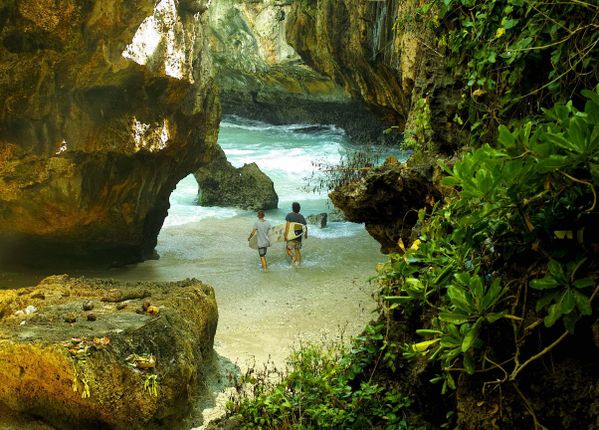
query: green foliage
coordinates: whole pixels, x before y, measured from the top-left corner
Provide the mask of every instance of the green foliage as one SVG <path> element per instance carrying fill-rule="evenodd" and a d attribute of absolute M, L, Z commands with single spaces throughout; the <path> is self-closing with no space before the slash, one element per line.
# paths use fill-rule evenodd
<path fill-rule="evenodd" d="M 154 374 L 147 374 L 144 381 L 144 391 L 145 391 L 150 395 L 156 397 L 158 396 L 158 385 L 159 387 L 158 379 L 158 375 Z"/>
<path fill-rule="evenodd" d="M 500 0 L 484 1 L 462 0 L 429 0 L 412 14 L 397 24 L 401 27 L 406 27 L 405 21 L 411 19 L 434 27 L 438 51 L 447 51 L 449 67 L 462 85 L 462 100 L 459 114 L 453 119 L 459 126 L 468 126 L 475 137 L 494 131 L 504 118 L 532 116 L 537 115 L 540 109 L 559 101 L 567 100 L 585 88 L 593 87 L 599 79 L 599 70 L 595 65 L 599 47 L 599 26 L 597 22 L 599 7 L 596 2 L 585 0 L 550 2 L 542 0 Z"/>
<path fill-rule="evenodd" d="M 411 116 L 404 132 L 404 138 L 401 146 L 405 149 L 432 151 L 432 142 L 431 115 L 429 101 L 425 98 L 419 98 L 411 109 Z"/>
<path fill-rule="evenodd" d="M 369 333 L 354 342 L 350 350 L 338 343 L 325 349 L 322 345 L 310 344 L 291 354 L 287 371 L 278 379 L 273 380 L 272 373 L 265 369 L 262 373 L 250 368 L 238 383 L 238 394 L 227 404 L 230 414 L 240 417 L 244 428 L 287 429 L 361 429 L 365 428 L 396 429 L 409 429 L 402 412 L 412 401 L 396 391 L 376 382 L 356 378 L 380 354 L 381 327 L 370 327 Z"/>
<path fill-rule="evenodd" d="M 455 387 L 453 372 L 484 372 L 499 359 L 515 363 L 509 378 L 516 378 L 523 366 L 514 358 L 529 332 L 520 322 L 526 318 L 541 319 L 547 329 L 561 322 L 570 334 L 582 318 L 592 314 L 592 300 L 598 292 L 596 266 L 587 258 L 593 245 L 580 233 L 598 220 L 596 188 L 599 184 L 597 169 L 599 162 L 599 87 L 594 91 L 583 91 L 586 101 L 584 111 L 577 110 L 570 102 L 545 110 L 547 120 L 537 124 L 527 121 L 511 129 L 500 125 L 497 147 L 483 146 L 466 154 L 451 168 L 442 164 L 448 175 L 443 181 L 444 185 L 455 189 L 455 195 L 443 206 L 438 205 L 430 218 L 422 210 L 419 219 L 423 226 L 419 241 L 402 255 L 392 255 L 387 263 L 379 268 L 378 281 L 381 287 L 381 298 L 391 312 L 398 308 L 406 315 L 433 315 L 429 326 L 418 333 L 431 338 L 426 341 L 404 346 L 404 355 L 409 358 L 424 356 L 439 363 L 444 373 L 433 380 L 444 383 L 444 389 Z M 490 331 L 499 332 L 506 324 L 512 325 L 514 347 L 507 357 Z M 526 254 L 533 265 L 524 279 L 509 279 L 505 273 Z M 563 231 L 570 231 L 570 239 L 561 239 Z M 534 309 L 526 306 L 527 302 L 537 303 Z M 540 267 L 534 269 L 535 259 Z M 547 272 L 540 278 L 538 272 Z"/>

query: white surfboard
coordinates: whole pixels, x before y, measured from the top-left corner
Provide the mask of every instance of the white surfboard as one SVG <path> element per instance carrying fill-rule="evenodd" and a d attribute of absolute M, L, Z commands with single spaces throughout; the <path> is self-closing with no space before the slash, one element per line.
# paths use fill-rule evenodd
<path fill-rule="evenodd" d="M 291 240 L 304 234 L 306 230 L 306 226 L 300 223 L 290 223 L 290 225 L 287 239 L 284 238 L 284 234 L 286 223 L 282 223 L 274 226 L 269 229 L 268 233 L 268 237 L 271 245 L 277 242 L 282 242 L 286 241 Z M 257 234 L 254 234 L 249 241 L 249 247 L 253 249 L 258 249 L 257 240 Z M 295 233 L 296 229 L 300 234 Z M 302 232 L 299 232 L 300 228 Z"/>

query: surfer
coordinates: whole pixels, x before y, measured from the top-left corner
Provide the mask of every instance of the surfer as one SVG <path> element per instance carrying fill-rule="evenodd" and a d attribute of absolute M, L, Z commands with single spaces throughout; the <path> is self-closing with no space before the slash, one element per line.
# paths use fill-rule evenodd
<path fill-rule="evenodd" d="M 262 269 L 263 273 L 267 271 L 267 262 L 266 258 L 267 248 L 271 245 L 268 237 L 268 232 L 272 225 L 264 218 L 265 214 L 261 209 L 257 214 L 258 219 L 255 223 L 253 228 L 248 238 L 248 242 L 254 234 L 257 234 L 258 253 L 259 253 Z"/>
<path fill-rule="evenodd" d="M 296 237 L 286 242 L 286 254 L 292 258 L 292 265 L 297 264 L 298 268 L 301 261 L 302 233 L 302 230 L 294 230 Z M 286 223 L 284 237 L 287 238 L 288 236 L 290 225 L 294 223 L 304 224 L 304 238 L 307 239 L 308 235 L 307 223 L 303 215 L 299 213 L 301 208 L 299 202 L 292 202 L 292 212 L 288 213 L 285 219 Z"/>

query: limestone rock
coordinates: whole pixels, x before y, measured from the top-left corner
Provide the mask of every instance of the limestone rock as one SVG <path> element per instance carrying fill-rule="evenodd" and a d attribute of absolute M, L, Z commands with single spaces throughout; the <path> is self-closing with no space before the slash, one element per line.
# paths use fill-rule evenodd
<path fill-rule="evenodd" d="M 317 225 L 321 228 L 325 228 L 327 225 L 328 214 L 326 213 L 322 213 L 318 214 L 314 214 L 306 216 L 306 220 L 308 224 L 312 224 Z"/>
<path fill-rule="evenodd" d="M 354 222 L 365 223 L 367 231 L 381 244 L 381 251 L 386 253 L 398 250 L 398 241 L 400 237 L 407 245 L 411 240 L 412 227 L 417 223 L 417 211 L 428 206 L 433 202 L 441 198 L 441 194 L 435 186 L 433 178 L 434 174 L 434 167 L 430 165 L 409 166 L 397 164 L 374 169 L 359 180 L 337 188 L 329 194 L 332 201 L 344 214 L 348 220 Z"/>
<path fill-rule="evenodd" d="M 352 140 L 370 142 L 380 140 L 383 130 L 391 124 L 384 124 L 361 103 L 330 78 L 305 64 L 295 50 L 286 40 L 286 29 L 289 13 L 294 2 L 275 0 L 260 0 L 249 2 L 240 2 L 236 0 L 213 0 L 210 6 L 209 19 L 214 62 L 220 87 L 224 113 L 276 123 L 311 123 L 334 124 L 344 129 Z"/>
<path fill-rule="evenodd" d="M 75 1 L 22 0 L 17 2 L 3 2 L 0 8 L 0 193 L 0 257 L 23 261 L 61 255 L 102 257 L 109 260 L 136 261 L 152 256 L 157 236 L 169 206 L 169 195 L 180 180 L 209 160 L 216 142 L 220 111 L 205 31 L 205 17 L 181 15 L 168 2 L 107 0 Z M 158 42 L 156 46 L 146 44 L 145 33 Z M 164 9 L 153 11 L 155 3 Z"/>
<path fill-rule="evenodd" d="M 286 39 L 309 67 L 333 79 L 355 98 L 361 100 L 387 124 L 395 126 L 391 133 L 398 136 L 413 120 L 413 108 L 419 99 L 426 98 L 431 108 L 431 125 L 435 142 L 443 149 L 454 146 L 459 140 L 459 127 L 452 121 L 460 96 L 453 91 L 455 77 L 448 75 L 443 53 L 435 49 L 434 35 L 426 23 L 415 23 L 413 17 L 421 3 L 417 0 L 394 1 L 328 0 L 295 2 L 288 12 L 286 30 Z"/>
<path fill-rule="evenodd" d="M 219 155 L 208 165 L 197 170 L 194 174 L 199 186 L 198 201 L 200 205 L 209 206 L 232 206 L 250 210 L 264 210 L 278 208 L 278 197 L 275 191 L 273 181 L 254 163 L 247 164 L 237 169 L 227 161 L 224 153 L 221 149 Z"/>
<path fill-rule="evenodd" d="M 109 281 L 75 279 L 64 276 L 51 276 L 33 288 L 0 291 L 0 362 L 0 401 L 12 410 L 34 415 L 59 428 L 112 428 L 116 429 L 179 428 L 191 409 L 193 396 L 198 394 L 203 370 L 211 354 L 218 316 L 213 289 L 197 280 L 188 280 L 179 282 L 130 285 Z M 114 298 L 141 297 L 140 289 L 150 293 L 154 304 L 161 308 L 157 317 L 134 313 L 133 309 L 141 306 L 142 298 L 129 298 L 132 306 L 118 311 Z M 83 301 L 92 299 L 101 304 L 93 310 L 97 321 L 85 320 L 81 307 Z M 39 312 L 25 316 L 14 315 L 14 310 L 23 308 L 30 303 L 39 308 Z M 67 312 L 82 316 L 72 323 L 66 323 L 60 316 Z M 34 297 L 40 292 L 45 293 L 45 300 Z"/>

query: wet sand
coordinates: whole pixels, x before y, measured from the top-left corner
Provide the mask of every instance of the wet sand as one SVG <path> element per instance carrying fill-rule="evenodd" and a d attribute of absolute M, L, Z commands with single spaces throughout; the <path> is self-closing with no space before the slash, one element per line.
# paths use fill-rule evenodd
<path fill-rule="evenodd" d="M 299 342 L 328 340 L 342 337 L 347 340 L 358 334 L 372 318 L 375 304 L 371 296 L 374 288 L 367 280 L 374 275 L 376 264 L 385 258 L 379 251 L 379 245 L 362 228 L 356 233 L 356 225 L 344 236 L 342 225 L 332 225 L 320 231 L 313 227 L 302 251 L 303 259 L 301 268 L 292 268 L 282 243 L 275 244 L 268 250 L 269 272 L 261 272 L 257 252 L 247 247 L 247 237 L 254 218 L 248 215 L 225 220 L 214 219 L 162 229 L 157 249 L 162 258 L 125 267 L 106 270 L 72 271 L 71 275 L 126 281 L 166 281 L 196 278 L 214 287 L 219 311 L 219 320 L 214 347 L 216 359 L 214 365 L 216 373 L 207 380 L 210 389 L 208 395 L 199 402 L 194 421 L 195 428 L 222 414 L 228 397 L 228 374 L 243 372 L 250 366 L 261 368 L 268 362 L 280 369 L 284 367 L 288 355 Z M 44 273 L 3 273 L 3 288 L 12 282 L 17 286 L 34 285 Z M 26 426 L 23 422 L 15 428 L 29 429 L 40 428 L 38 422 Z M 8 421 L 3 422 L 0 413 L 0 427 L 11 428 Z"/>

